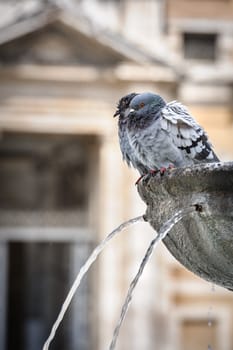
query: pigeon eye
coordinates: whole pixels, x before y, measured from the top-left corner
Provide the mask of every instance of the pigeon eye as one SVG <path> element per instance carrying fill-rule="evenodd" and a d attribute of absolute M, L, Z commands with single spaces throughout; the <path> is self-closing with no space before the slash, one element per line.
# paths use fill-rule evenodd
<path fill-rule="evenodd" d="M 139 108 L 143 108 L 145 105 L 142 101 L 139 105 Z"/>

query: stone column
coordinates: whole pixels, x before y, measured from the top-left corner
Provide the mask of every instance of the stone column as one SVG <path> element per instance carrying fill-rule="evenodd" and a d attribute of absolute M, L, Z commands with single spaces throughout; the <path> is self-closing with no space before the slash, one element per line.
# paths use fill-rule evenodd
<path fill-rule="evenodd" d="M 139 0 L 135 1 L 133 0 L 125 1 L 124 16 L 123 30 L 125 35 L 142 47 L 147 47 L 147 48 L 151 46 L 151 50 L 156 44 L 156 40 L 160 34 L 163 26 L 163 18 L 164 14 L 161 0 Z M 158 51 L 158 44 L 157 46 L 156 46 Z"/>
<path fill-rule="evenodd" d="M 122 204 L 124 200 L 122 197 L 122 171 L 119 165 L 121 164 L 119 147 L 115 134 L 105 132 L 108 136 L 103 136 L 101 141 L 100 156 L 99 191 L 99 208 L 96 209 L 99 216 L 99 241 L 119 225 L 123 221 Z M 98 278 L 99 288 L 99 308 L 98 312 L 99 318 L 99 323 L 97 326 L 99 330 L 99 349 L 106 349 L 110 343 L 113 331 L 119 312 L 121 304 L 121 287 L 120 289 L 122 275 L 121 264 L 121 237 L 112 240 L 102 254 L 99 260 L 99 274 Z"/>

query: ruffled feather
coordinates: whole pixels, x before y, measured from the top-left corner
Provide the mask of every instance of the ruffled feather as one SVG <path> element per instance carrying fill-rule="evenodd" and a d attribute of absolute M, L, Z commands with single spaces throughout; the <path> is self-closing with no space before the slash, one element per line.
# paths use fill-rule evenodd
<path fill-rule="evenodd" d="M 213 160 L 218 161 L 217 157 L 214 153 L 211 148 L 211 144 L 208 140 L 208 138 L 201 126 L 197 124 L 193 117 L 189 114 L 187 108 L 180 103 L 176 101 L 172 101 L 165 106 L 161 111 L 161 129 L 168 131 L 175 145 L 187 156 L 195 160 Z"/>

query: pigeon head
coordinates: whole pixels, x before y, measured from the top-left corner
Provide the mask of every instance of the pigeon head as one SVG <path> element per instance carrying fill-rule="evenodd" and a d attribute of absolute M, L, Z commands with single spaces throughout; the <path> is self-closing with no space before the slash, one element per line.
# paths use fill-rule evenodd
<path fill-rule="evenodd" d="M 120 116 L 118 117 L 124 118 L 126 112 L 129 107 L 130 103 L 135 96 L 137 96 L 137 94 L 135 93 L 130 93 L 120 99 L 117 106 L 117 109 L 113 117 Z"/>
<path fill-rule="evenodd" d="M 148 92 L 140 94 L 139 94 L 134 97 L 131 101 L 129 105 L 129 108 L 128 117 L 140 117 L 145 118 L 148 116 L 156 114 L 166 105 L 166 103 L 161 96 Z"/>

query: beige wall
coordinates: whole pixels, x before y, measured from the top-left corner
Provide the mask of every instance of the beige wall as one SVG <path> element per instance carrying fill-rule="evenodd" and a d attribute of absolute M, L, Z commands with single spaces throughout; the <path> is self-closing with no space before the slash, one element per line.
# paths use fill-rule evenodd
<path fill-rule="evenodd" d="M 203 18 L 208 19 L 215 19 L 220 20 L 218 19 L 231 20 L 233 17 L 233 1 L 231 0 L 227 1 L 223 0 L 167 0 L 167 11 L 169 19 L 176 18 L 194 18 L 199 19 Z"/>
<path fill-rule="evenodd" d="M 167 42 L 174 40 L 179 42 L 180 31 L 175 26 L 170 33 L 174 38 L 165 35 L 159 40 L 154 38 L 159 35 L 159 26 L 155 20 L 162 14 L 154 0 L 143 2 L 134 6 L 135 1 L 129 0 L 121 9 L 128 13 L 114 13 L 115 23 L 114 27 L 119 31 L 117 23 L 121 25 L 121 34 L 141 45 L 141 38 L 148 35 L 143 43 L 151 52 L 151 42 L 155 53 L 159 52 L 162 45 L 167 45 L 166 59 L 170 59 L 172 68 L 155 65 L 124 64 L 108 69 L 81 66 L 70 67 L 27 65 L 18 65 L 8 68 L 1 67 L 0 112 L 0 131 L 96 135 L 99 139 L 98 158 L 93 169 L 98 173 L 92 179 L 91 191 L 95 191 L 90 213 L 90 224 L 96 233 L 97 242 L 123 221 L 144 213 L 145 207 L 138 195 L 134 182 L 138 176 L 137 172 L 128 168 L 122 161 L 117 138 L 117 120 L 112 117 L 117 102 L 120 97 L 132 91 L 156 91 L 168 100 L 177 99 L 186 104 L 195 118 L 207 131 L 219 157 L 225 161 L 233 158 L 232 82 L 226 62 L 222 61 L 226 77 L 222 79 L 219 67 L 207 65 L 199 74 L 200 80 L 195 84 L 197 77 L 190 62 L 182 62 L 181 66 L 176 66 L 177 61 L 173 59 L 175 51 L 182 49 L 180 44 L 173 51 Z M 157 250 L 148 265 L 137 288 L 129 314 L 120 335 L 120 348 L 139 350 L 206 350 L 209 342 L 214 349 L 232 350 L 233 338 L 232 326 L 233 320 L 233 293 L 218 287 L 213 291 L 210 284 L 196 277 L 175 261 L 162 245 Z M 126 232 L 108 248 L 99 261 L 96 282 L 98 293 L 97 305 L 99 322 L 94 325 L 99 341 L 99 350 L 107 348 L 128 287 L 138 268 L 139 264 L 154 233 L 146 223 Z M 233 1 L 215 0 L 170 0 L 167 7 L 168 19 L 203 19 L 228 20 L 233 18 Z M 231 33 L 226 38 L 223 29 L 221 34 L 226 40 L 226 47 L 231 48 Z M 98 12 L 92 11 L 93 16 L 102 15 L 101 20 L 108 16 L 102 11 Z M 193 73 L 183 78 L 187 66 Z M 214 319 L 212 326 L 207 326 L 210 318 Z M 211 75 L 211 69 L 219 75 Z M 104 6 L 102 1 L 99 9 Z"/>

